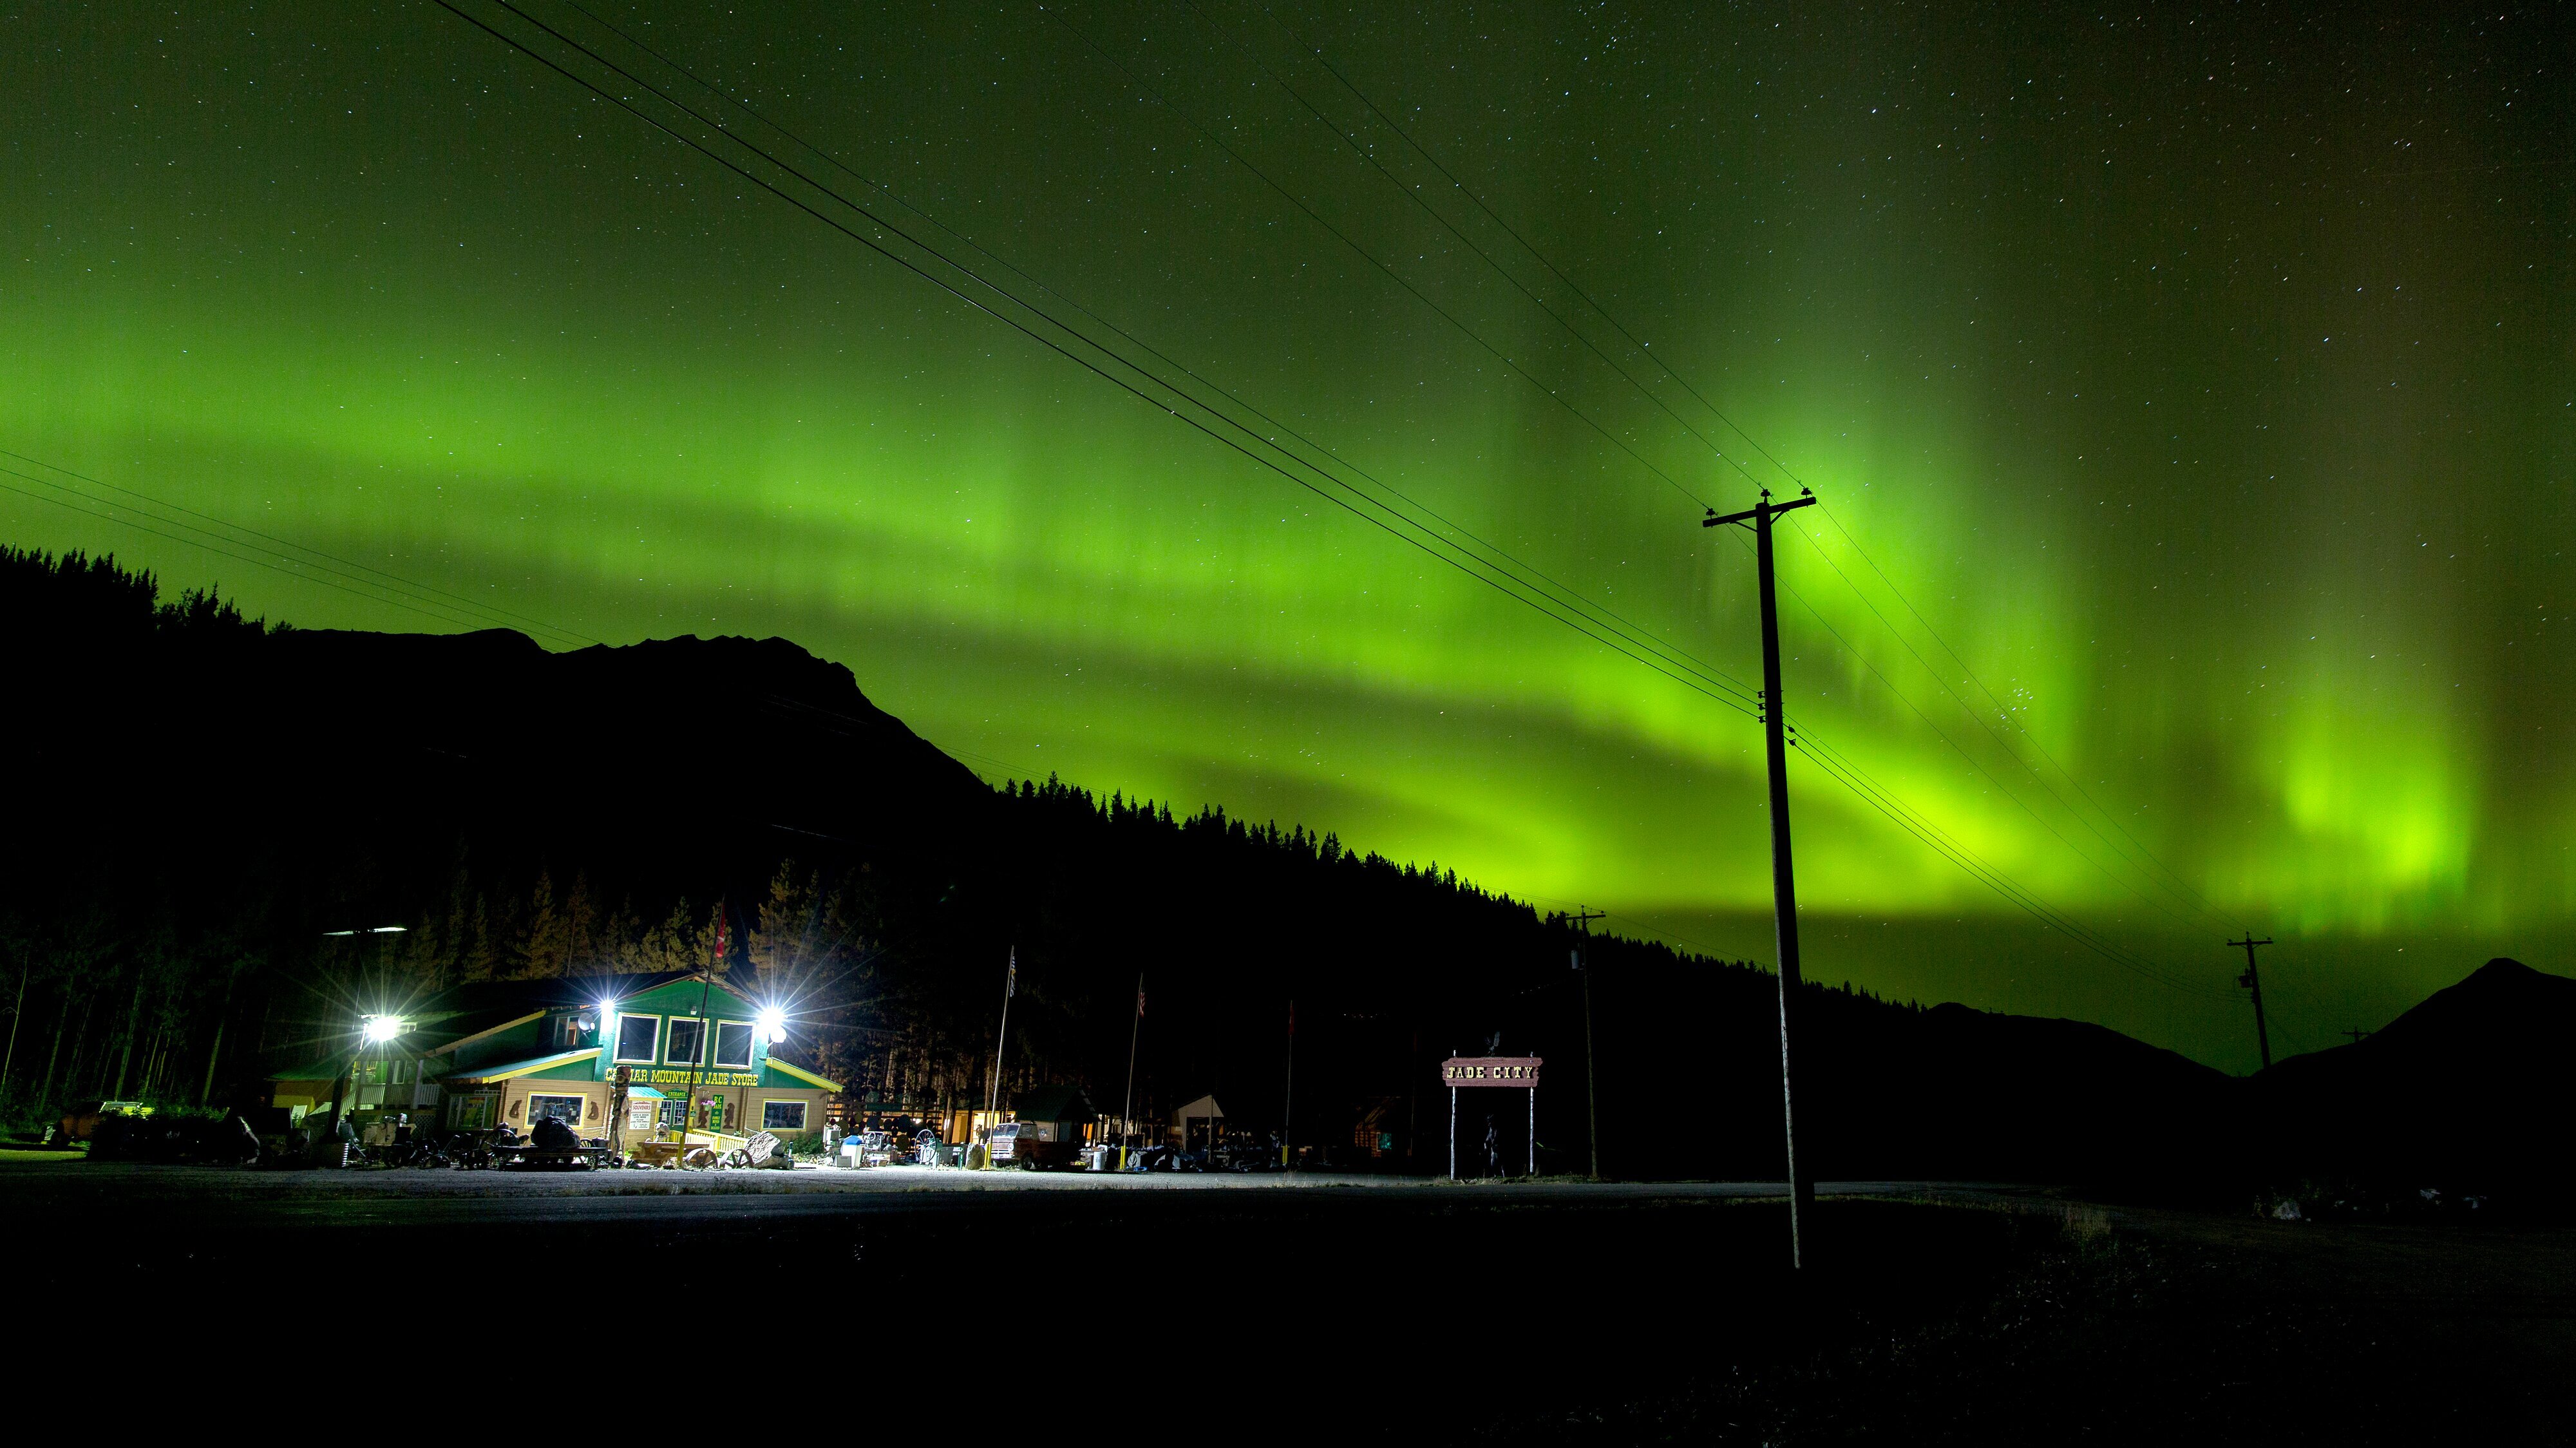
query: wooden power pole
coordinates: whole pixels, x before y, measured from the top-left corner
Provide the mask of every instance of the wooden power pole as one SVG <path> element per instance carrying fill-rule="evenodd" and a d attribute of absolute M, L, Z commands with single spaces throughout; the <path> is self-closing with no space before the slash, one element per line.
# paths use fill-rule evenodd
<path fill-rule="evenodd" d="M 1588 944 L 1591 920 L 1606 918 L 1604 913 L 1580 906 L 1569 918 L 1583 937 L 1573 951 L 1573 966 L 1581 974 L 1584 1000 L 1587 1121 L 1587 1143 L 1589 1155 L 1589 1178 L 1597 1182 L 1600 1178 L 1598 1147 L 1597 1098 Z"/>
<path fill-rule="evenodd" d="M 2249 930 L 2247 939 L 2225 942 L 2232 947 L 2242 947 L 2246 953 L 2248 964 L 2237 983 L 2250 992 L 2257 1027 L 2259 1052 L 2263 1068 L 2268 1069 L 2271 1064 L 2266 1023 L 2256 960 L 2256 947 L 2275 943 L 2269 938 L 2258 940 L 2251 937 Z"/>
<path fill-rule="evenodd" d="M 1780 514 L 1815 504 L 1811 491 L 1802 488 L 1801 497 L 1784 504 L 1773 505 L 1765 488 L 1755 509 L 1722 516 L 1711 510 L 1701 526 L 1744 525 L 1755 534 L 1764 673 L 1761 719 L 1765 729 L 1769 816 L 1775 907 L 1775 934 L 1780 1007 L 1784 1126 L 1789 1183 L 1792 1266 L 1802 1268 L 1802 1225 L 1812 1206 L 1812 1183 L 1800 1168 L 1796 1145 L 1792 1075 L 1793 1004 L 1801 985 L 1794 879 L 1785 767 L 1786 746 L 1774 571 L 1773 522 Z"/>

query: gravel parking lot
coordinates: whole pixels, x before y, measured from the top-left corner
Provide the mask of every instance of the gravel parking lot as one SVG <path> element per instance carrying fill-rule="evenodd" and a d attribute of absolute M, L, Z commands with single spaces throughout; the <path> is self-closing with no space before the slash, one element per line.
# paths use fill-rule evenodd
<path fill-rule="evenodd" d="M 686 1340 L 690 1328 L 652 1296 L 630 1304 L 620 1285 L 702 1283 L 759 1310 L 720 1314 L 725 1339 L 784 1332 L 833 1361 L 852 1353 L 851 1385 L 906 1384 L 910 1349 L 1008 1359 L 1026 1343 L 1076 1343 L 1104 1386 L 1030 1400 L 1045 1411 L 1142 1415 L 1182 1433 L 1290 1427 L 1446 1442 L 2568 1442 L 2576 1404 L 2576 1231 L 2445 1230 L 2292 1223 L 2089 1204 L 2037 1189 L 1975 1184 L 1831 1183 L 1809 1223 L 1809 1267 L 1791 1273 L 1778 1183 L 1431 1182 L 1371 1177 L 808 1169 L 788 1172 L 257 1171 L 76 1162 L 0 1168 L 0 1212 L 21 1229 L 9 1280 L 57 1331 L 103 1342 L 149 1341 L 250 1374 L 311 1348 L 317 1303 L 365 1322 L 417 1322 L 424 1344 L 464 1338 L 503 1363 L 517 1341 L 594 1346 Z M 970 1421 L 995 1401 L 983 1386 L 933 1375 L 940 1388 L 877 1410 Z M 1152 1369 L 1179 1343 L 1208 1363 L 1178 1386 Z"/>

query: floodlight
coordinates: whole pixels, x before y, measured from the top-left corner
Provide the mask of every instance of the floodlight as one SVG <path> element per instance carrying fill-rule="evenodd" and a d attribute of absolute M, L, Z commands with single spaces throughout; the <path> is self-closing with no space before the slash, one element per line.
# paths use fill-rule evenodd
<path fill-rule="evenodd" d="M 404 1022 L 397 1017 L 378 1015 L 366 1018 L 363 1027 L 363 1035 L 368 1042 L 375 1044 L 388 1044 L 404 1032 Z"/>
<path fill-rule="evenodd" d="M 782 1042 L 785 1037 L 785 1013 L 775 1006 L 761 1009 L 756 1017 L 756 1027 L 765 1040 L 772 1044 Z"/>

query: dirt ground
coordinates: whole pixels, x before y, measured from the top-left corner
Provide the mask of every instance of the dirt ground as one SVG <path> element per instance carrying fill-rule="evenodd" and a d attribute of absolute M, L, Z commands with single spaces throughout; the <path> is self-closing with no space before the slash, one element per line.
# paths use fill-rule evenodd
<path fill-rule="evenodd" d="M 1898 1183 L 1837 1183 L 1809 1221 L 1809 1266 L 1790 1272 L 1777 1184 L 1438 1185 L 1268 1177 L 1089 1178 L 1021 1173 L 603 1173 L 589 1178 L 441 1172 L 323 1173 L 32 1163 L 0 1168 L 0 1210 L 22 1229 L 12 1277 L 50 1312 L 173 1357 L 248 1370 L 345 1313 L 403 1329 L 360 1333 L 359 1360 L 432 1367 L 464 1342 L 510 1394 L 537 1390 L 521 1366 L 630 1345 L 784 1341 L 868 1404 L 867 1421 L 1128 1422 L 1142 1440 L 1314 1436 L 1509 1443 L 2576 1442 L 2576 1231 L 2294 1223 L 2093 1205 L 2030 1189 Z"/>

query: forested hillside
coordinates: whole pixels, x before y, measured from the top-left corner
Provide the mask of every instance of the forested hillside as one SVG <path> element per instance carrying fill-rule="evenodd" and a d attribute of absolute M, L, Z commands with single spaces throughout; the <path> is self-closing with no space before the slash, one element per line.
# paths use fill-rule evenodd
<path fill-rule="evenodd" d="M 6 665 L 32 703 L 11 720 L 20 828 L 9 833 L 0 941 L 18 1007 L 1 1093 L 21 1120 L 73 1096 L 220 1101 L 252 1091 L 262 1070 L 345 1037 L 358 1016 L 460 980 L 716 966 L 794 1003 L 790 1052 L 861 1090 L 923 1101 L 981 1101 L 991 1072 L 1007 961 L 1019 961 L 1003 1084 L 1078 1083 L 1106 1110 L 1120 1103 L 1142 980 L 1136 1088 L 1140 1115 L 1213 1091 L 1245 1127 L 1280 1127 L 1295 1014 L 1295 1139 L 1348 1154 L 1365 1127 L 1394 1137 L 1396 1163 L 1437 1169 L 1448 1107 L 1435 1064 L 1452 1051 L 1538 1052 L 1550 1062 L 1538 1120 L 1543 1168 L 1580 1171 L 1586 1160 L 1585 1066 L 1597 1083 L 1603 1169 L 1629 1175 L 1777 1175 L 1780 1150 L 1777 993 L 1767 972 L 1610 937 L 1588 944 L 1598 1062 L 1589 1064 L 1572 930 L 1438 869 L 1348 850 L 1332 834 L 1092 793 L 1054 780 L 987 784 L 869 703 L 850 674 L 782 640 L 679 639 L 551 654 L 514 632 L 424 636 L 301 631 L 248 619 L 210 592 L 161 601 L 153 580 L 101 559 L 0 554 Z M 1821 1174 L 2059 1175 L 2146 1170 L 2190 1152 L 2216 1073 L 2096 1027 L 1919 1008 L 1818 988 L 1807 1003 L 1801 1130 Z M 1486 1116 L 1518 1117 L 1521 1099 L 1467 1092 L 1465 1136 L 1479 1170 Z"/>

